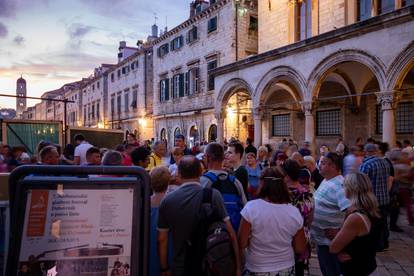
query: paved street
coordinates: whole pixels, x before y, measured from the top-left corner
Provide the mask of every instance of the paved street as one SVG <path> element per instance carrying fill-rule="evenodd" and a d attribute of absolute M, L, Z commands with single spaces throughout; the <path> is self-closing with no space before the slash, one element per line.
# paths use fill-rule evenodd
<path fill-rule="evenodd" d="M 402 211 L 399 220 L 399 225 L 404 229 L 405 233 L 399 233 L 391 232 L 390 241 L 390 247 L 388 251 L 377 254 L 378 273 L 382 276 L 387 276 L 414 275 L 414 256 L 413 252 L 414 244 L 414 227 L 406 226 L 404 225 L 408 225 L 405 214 Z M 310 263 L 310 275 L 322 275 L 319 269 L 319 264 L 316 255 L 315 253 Z"/>

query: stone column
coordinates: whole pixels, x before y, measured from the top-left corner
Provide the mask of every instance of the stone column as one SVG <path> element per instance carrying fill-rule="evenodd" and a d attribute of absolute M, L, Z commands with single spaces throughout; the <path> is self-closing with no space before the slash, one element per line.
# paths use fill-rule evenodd
<path fill-rule="evenodd" d="M 315 143 L 315 127 L 313 111 L 313 103 L 311 102 L 302 102 L 301 105 L 302 105 L 302 109 L 305 115 L 305 141 L 306 141 L 310 142 L 312 150 L 312 153 L 314 153 L 316 144 Z"/>
<path fill-rule="evenodd" d="M 224 141 L 224 121 L 225 117 L 222 110 L 222 112 L 218 113 L 215 113 L 215 117 L 217 121 L 217 139 L 216 139 L 218 143 L 222 144 Z"/>
<path fill-rule="evenodd" d="M 262 143 L 262 117 L 263 113 L 259 106 L 258 107 L 253 109 L 254 128 L 254 144 L 257 149 Z"/>
<path fill-rule="evenodd" d="M 381 103 L 382 113 L 382 138 L 383 142 L 387 142 L 392 148 L 395 144 L 396 140 L 396 130 L 394 113 L 395 111 L 395 107 L 397 100 L 394 94 L 389 92 L 379 93 L 377 100 L 380 105 Z"/>
<path fill-rule="evenodd" d="M 296 19 L 298 15 L 298 0 L 289 0 L 288 3 L 288 39 L 289 43 L 293 43 L 300 40 L 300 36 L 298 39 L 298 29 L 299 27 Z"/>

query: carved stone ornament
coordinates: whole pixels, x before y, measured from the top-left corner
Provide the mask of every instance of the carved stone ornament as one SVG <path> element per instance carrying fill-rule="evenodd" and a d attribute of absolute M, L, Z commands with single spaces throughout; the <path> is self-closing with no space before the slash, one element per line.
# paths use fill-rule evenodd
<path fill-rule="evenodd" d="M 398 98 L 392 93 L 381 93 L 377 95 L 377 100 L 378 104 L 382 104 L 381 105 L 382 110 L 391 110 L 395 108 Z"/>
<path fill-rule="evenodd" d="M 305 116 L 309 116 L 312 115 L 313 103 L 314 102 L 301 102 L 301 106 L 303 111 L 305 115 Z"/>

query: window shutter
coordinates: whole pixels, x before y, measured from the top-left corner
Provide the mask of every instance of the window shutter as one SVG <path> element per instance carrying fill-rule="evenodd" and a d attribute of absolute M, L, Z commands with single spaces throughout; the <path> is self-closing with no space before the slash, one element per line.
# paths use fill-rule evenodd
<path fill-rule="evenodd" d="M 190 72 L 188 70 L 185 74 L 184 87 L 184 94 L 187 95 L 189 94 L 189 76 Z"/>
<path fill-rule="evenodd" d="M 163 92 L 164 94 L 163 87 L 163 81 L 165 80 L 161 80 L 159 84 L 159 89 L 160 87 L 159 94 L 159 99 L 161 103 L 163 100 Z"/>
<path fill-rule="evenodd" d="M 180 47 L 182 47 L 184 44 L 184 40 L 182 34 L 179 38 L 180 43 Z"/>
<path fill-rule="evenodd" d="M 184 97 L 184 74 L 180 74 L 179 77 L 179 97 Z"/>
<path fill-rule="evenodd" d="M 195 71 L 195 93 L 200 92 L 199 85 L 200 87 L 199 83 L 200 85 L 199 78 L 199 68 L 196 68 Z"/>
<path fill-rule="evenodd" d="M 170 97 L 169 92 L 170 94 L 170 85 L 168 77 L 166 80 L 165 78 L 165 101 L 168 101 Z"/>
<path fill-rule="evenodd" d="M 198 28 L 195 26 L 194 25 L 193 32 L 193 40 L 197 40 L 198 38 Z"/>
<path fill-rule="evenodd" d="M 170 43 L 170 47 L 172 51 L 175 49 L 174 45 L 174 41 L 176 40 L 172 40 Z"/>

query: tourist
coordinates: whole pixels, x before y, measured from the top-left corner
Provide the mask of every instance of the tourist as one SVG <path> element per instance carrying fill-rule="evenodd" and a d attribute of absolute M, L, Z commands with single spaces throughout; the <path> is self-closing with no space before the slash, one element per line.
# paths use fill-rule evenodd
<path fill-rule="evenodd" d="M 311 148 L 310 150 L 311 144 L 311 143 L 307 141 L 306 140 L 303 144 L 302 148 L 299 151 L 299 152 L 303 157 L 312 155 Z"/>
<path fill-rule="evenodd" d="M 97 166 L 101 165 L 101 154 L 99 148 L 95 147 L 92 147 L 88 149 L 86 153 L 86 157 L 87 163 L 84 165 L 91 166 Z"/>
<path fill-rule="evenodd" d="M 244 151 L 244 149 L 241 143 L 237 142 L 233 142 L 229 144 L 227 151 L 227 157 L 229 160 L 234 172 L 234 176 L 239 180 L 243 187 L 244 193 L 247 194 L 248 180 L 248 174 L 244 166 L 242 166 L 241 162 L 243 157 Z"/>
<path fill-rule="evenodd" d="M 150 156 L 150 162 L 148 168 L 148 170 L 151 170 L 156 167 L 159 166 L 163 165 L 163 163 L 162 158 L 165 156 L 166 152 L 166 145 L 164 141 L 158 141 L 154 143 L 153 147 L 153 151 Z"/>
<path fill-rule="evenodd" d="M 122 166 L 123 162 L 123 158 L 121 153 L 117 151 L 112 150 L 108 150 L 103 156 L 102 161 L 102 165 L 107 166 Z"/>
<path fill-rule="evenodd" d="M 371 181 L 373 188 L 373 190 L 378 202 L 382 221 L 381 238 L 378 244 L 377 250 L 380 251 L 386 250 L 389 246 L 388 240 L 389 236 L 388 222 L 390 198 L 389 194 L 392 184 L 392 179 L 391 175 L 392 171 L 392 166 L 389 161 L 386 160 L 377 156 L 378 152 L 377 145 L 373 144 L 366 144 L 364 148 L 365 156 L 366 156 L 361 165 L 359 171 L 363 173 L 367 174 Z"/>
<path fill-rule="evenodd" d="M 160 275 L 160 268 L 159 257 L 157 247 L 157 227 L 159 211 L 159 207 L 162 201 L 166 194 L 171 175 L 167 168 L 163 166 L 159 166 L 150 171 L 151 183 L 151 188 L 153 193 L 151 197 L 151 207 L 150 230 L 150 259 L 149 257 L 150 265 L 150 274 L 148 275 L 155 276 Z M 171 264 L 171 256 L 169 256 L 169 264 Z M 172 253 L 172 247 L 171 249 L 169 253 Z"/>
<path fill-rule="evenodd" d="M 182 181 L 181 187 L 174 192 L 166 195 L 159 208 L 158 229 L 158 247 L 159 251 L 161 272 L 168 276 L 170 272 L 174 275 L 203 275 L 200 270 L 197 273 L 185 271 L 191 267 L 184 265 L 190 260 L 192 256 L 185 255 L 189 245 L 188 241 L 191 237 L 199 222 L 199 208 L 203 199 L 203 189 L 200 184 L 199 180 L 201 175 L 201 165 L 199 160 L 193 156 L 184 156 L 178 166 L 178 174 Z M 218 217 L 225 222 L 228 231 L 230 235 L 235 252 L 237 267 L 240 268 L 240 261 L 238 253 L 237 239 L 224 206 L 223 200 L 219 192 L 213 189 L 212 192 L 212 201 L 213 209 Z M 172 267 L 169 267 L 167 258 L 168 250 L 169 233 L 172 233 L 173 249 L 173 262 Z M 201 271 L 201 259 L 200 266 L 196 265 Z M 238 268 L 237 276 L 241 274 Z"/>
<path fill-rule="evenodd" d="M 288 159 L 288 157 L 285 153 L 281 152 L 279 153 L 275 156 L 275 162 L 274 166 L 282 166 L 284 162 Z"/>
<path fill-rule="evenodd" d="M 413 152 L 413 147 L 410 141 L 406 139 L 406 140 L 403 141 L 403 151 L 404 151 L 410 154 Z"/>
<path fill-rule="evenodd" d="M 131 154 L 133 150 L 137 148 L 135 145 L 136 144 L 125 144 L 124 147 L 124 151 L 122 152 L 121 153 L 123 157 L 123 165 L 126 166 L 132 166 L 133 162 L 132 164 Z"/>
<path fill-rule="evenodd" d="M 345 176 L 350 173 L 358 172 L 359 168 L 362 163 L 363 159 L 363 155 L 361 151 L 359 146 L 352 146 L 348 155 L 344 157 L 343 162 L 343 168 L 342 173 L 343 171 L 343 176 Z"/>
<path fill-rule="evenodd" d="M 130 144 L 136 147 L 139 147 L 140 146 L 135 134 L 133 133 L 128 133 L 127 137 L 126 144 Z"/>
<path fill-rule="evenodd" d="M 247 191 L 248 195 L 248 199 L 255 199 L 259 183 L 259 178 L 263 169 L 261 163 L 256 161 L 256 157 L 254 153 L 255 152 L 250 152 L 246 154 L 246 164 L 245 169 L 247 170 L 248 174 L 248 186 Z"/>
<path fill-rule="evenodd" d="M 297 163 L 300 167 L 300 171 L 298 180 L 302 186 L 303 185 L 309 187 L 311 183 L 311 175 L 310 171 L 306 168 L 304 160 L 304 157 L 298 152 L 296 152 L 292 154 L 291 159 L 297 162 Z"/>
<path fill-rule="evenodd" d="M 246 148 L 244 150 L 245 154 L 250 153 L 248 152 L 252 152 L 256 155 L 254 156 L 257 156 L 257 150 L 255 146 L 253 144 L 253 140 L 251 138 L 247 138 L 246 141 Z"/>
<path fill-rule="evenodd" d="M 76 136 L 75 134 L 74 140 L 77 146 L 76 146 L 74 154 L 74 161 L 75 165 L 82 165 L 86 163 L 86 153 L 89 148 L 93 146 L 85 140 L 85 137 L 81 134 L 77 134 Z"/>
<path fill-rule="evenodd" d="M 342 185 L 344 177 L 340 174 L 341 164 L 341 160 L 339 155 L 335 153 L 328 153 L 320 158 L 320 172 L 324 179 L 315 193 L 314 197 L 315 203 L 314 216 L 311 228 L 312 237 L 316 244 L 319 263 L 321 271 L 324 276 L 339 276 L 341 273 L 338 259 L 336 255 L 329 252 L 329 247 L 331 242 L 326 233 L 332 229 L 340 229 L 344 220 L 346 211 L 350 204 L 348 199 L 345 197 L 345 193 Z"/>
<path fill-rule="evenodd" d="M 194 156 L 198 155 L 201 152 L 200 147 L 200 142 L 196 141 L 198 142 L 195 142 L 193 147 L 192 147 L 191 151 Z"/>
<path fill-rule="evenodd" d="M 328 146 L 323 144 L 323 145 L 320 146 L 319 151 L 319 159 L 316 161 L 318 169 L 320 166 L 320 161 L 322 157 L 323 156 L 329 152 L 330 152 L 330 150 Z"/>
<path fill-rule="evenodd" d="M 242 185 L 238 179 L 231 175 L 223 169 L 224 153 L 223 147 L 217 143 L 212 143 L 207 146 L 205 153 L 208 171 L 208 172 L 201 176 L 200 181 L 202 187 L 208 188 L 212 187 L 216 189 L 222 194 L 227 211 L 234 229 L 237 230 L 240 222 L 240 211 L 247 201 L 245 192 Z"/>
<path fill-rule="evenodd" d="M 59 165 L 59 154 L 55 146 L 50 145 L 43 148 L 42 149 L 39 154 L 41 164 L 44 165 Z"/>
<path fill-rule="evenodd" d="M 323 180 L 323 178 L 320 174 L 319 169 L 317 168 L 315 159 L 311 156 L 305 156 L 304 159 L 305 165 L 307 169 L 311 172 L 311 183 L 314 183 L 314 190 L 317 190 Z"/>
<path fill-rule="evenodd" d="M 339 256 L 342 275 L 346 276 L 363 275 L 379 275 L 376 271 L 377 266 L 376 261 L 376 243 L 379 237 L 378 228 L 378 223 L 380 219 L 380 215 L 376 198 L 372 191 L 372 185 L 367 175 L 358 172 L 348 174 L 344 181 L 345 196 L 350 200 L 350 206 L 348 210 L 348 214 L 343 225 L 337 234 L 333 231 L 332 235 L 333 239 L 330 245 L 330 252 Z"/>
<path fill-rule="evenodd" d="M 270 166 L 269 157 L 268 159 L 269 153 L 268 147 L 264 146 L 260 146 L 258 150 L 258 155 L 257 160 L 260 164 L 263 169 L 268 167 Z"/>
<path fill-rule="evenodd" d="M 136 148 L 131 152 L 131 157 L 133 165 L 138 166 L 142 168 L 147 170 L 150 160 L 149 155 L 150 157 L 150 152 L 143 146 Z"/>
<path fill-rule="evenodd" d="M 239 233 L 239 238 L 240 254 L 245 262 L 245 267 L 246 271 L 244 275 L 295 275 L 295 253 L 302 254 L 306 247 L 306 240 L 303 225 L 303 219 L 297 208 L 290 204 L 291 200 L 289 191 L 286 185 L 281 178 L 275 167 L 264 169 L 262 175 L 259 194 L 257 199 L 248 202 L 241 212 L 242 216 Z"/>
<path fill-rule="evenodd" d="M 9 172 L 13 171 L 15 168 L 21 165 L 21 162 L 17 160 L 19 160 L 21 155 L 25 150 L 26 149 L 22 146 L 14 146 L 11 151 L 11 155 L 7 162 L 7 167 Z"/>
<path fill-rule="evenodd" d="M 175 190 L 179 187 L 178 170 L 178 165 L 184 155 L 183 149 L 179 147 L 174 147 L 171 153 L 173 157 L 176 162 L 175 163 L 170 165 L 168 169 L 171 175 L 170 184 L 168 187 L 167 193 L 169 193 Z"/>
<path fill-rule="evenodd" d="M 175 137 L 175 146 L 178 147 L 182 149 L 184 153 L 184 155 L 192 155 L 192 151 L 188 148 L 185 142 L 185 138 L 184 135 L 180 134 L 177 134 Z M 172 155 L 170 157 L 170 164 L 174 164 L 175 162 L 175 161 Z"/>
<path fill-rule="evenodd" d="M 314 206 L 313 194 L 311 191 L 309 186 L 303 185 L 299 182 L 300 174 L 300 167 L 298 163 L 291 159 L 287 159 L 283 165 L 284 175 L 284 180 L 287 185 L 292 197 L 292 205 L 296 207 L 299 211 L 305 223 L 303 224 L 306 237 L 310 237 L 310 226 L 312 221 Z M 295 275 L 300 276 L 304 275 L 305 265 L 308 261 L 311 254 L 311 249 L 310 244 L 308 241 L 305 251 L 301 254 L 295 255 Z"/>
<path fill-rule="evenodd" d="M 60 162 L 61 165 L 74 165 L 74 155 L 75 147 L 71 144 L 66 144 L 65 148 L 64 146 L 63 154 L 61 155 Z"/>

